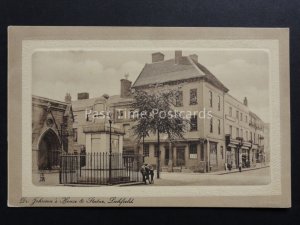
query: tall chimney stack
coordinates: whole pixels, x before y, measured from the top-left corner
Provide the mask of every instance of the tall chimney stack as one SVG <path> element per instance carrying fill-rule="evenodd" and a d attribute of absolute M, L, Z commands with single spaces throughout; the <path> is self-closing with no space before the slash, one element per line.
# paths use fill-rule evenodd
<path fill-rule="evenodd" d="M 175 64 L 179 64 L 180 62 L 180 60 L 182 56 L 182 51 L 180 50 L 176 50 L 175 53 Z"/>
<path fill-rule="evenodd" d="M 157 53 L 152 53 L 152 63 L 163 61 L 164 61 L 164 54 L 163 54 L 160 52 L 155 52 Z"/>
<path fill-rule="evenodd" d="M 131 88 L 132 82 L 127 79 L 122 79 L 120 80 L 121 82 L 121 87 L 120 94 L 121 98 L 123 98 L 130 97 L 131 95 L 131 90 L 130 92 Z"/>

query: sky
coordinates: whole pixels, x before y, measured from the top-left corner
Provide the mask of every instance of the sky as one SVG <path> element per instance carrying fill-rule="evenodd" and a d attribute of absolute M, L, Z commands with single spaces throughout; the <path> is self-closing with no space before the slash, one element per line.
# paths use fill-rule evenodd
<path fill-rule="evenodd" d="M 151 54 L 156 51 L 91 51 L 80 50 L 76 51 L 38 51 L 33 54 L 32 65 L 32 94 L 44 97 L 64 101 L 65 93 L 70 93 L 73 101 L 77 99 L 77 93 L 86 92 L 90 93 L 90 98 L 103 96 L 103 94 L 114 95 L 120 94 L 120 79 L 125 78 L 125 74 L 129 74 L 128 79 L 134 82 L 146 63 L 151 63 Z M 249 108 L 259 116 L 267 123 L 269 120 L 269 68 L 268 56 L 267 52 L 260 50 L 211 50 L 193 51 L 183 51 L 183 55 L 197 54 L 199 63 L 203 65 L 217 77 L 229 90 L 229 94 L 241 101 L 247 96 Z M 161 51 L 165 56 L 165 60 L 174 58 L 174 51 Z"/>

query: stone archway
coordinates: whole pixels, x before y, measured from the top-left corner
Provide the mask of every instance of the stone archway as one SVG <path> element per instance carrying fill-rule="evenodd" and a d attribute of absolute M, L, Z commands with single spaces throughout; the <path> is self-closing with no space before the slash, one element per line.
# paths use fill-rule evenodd
<path fill-rule="evenodd" d="M 59 138 L 55 132 L 51 129 L 47 129 L 42 135 L 39 142 L 38 147 L 39 151 L 38 152 L 38 169 L 41 170 L 45 170 L 58 169 L 60 164 L 60 159 L 61 147 L 60 143 Z"/>

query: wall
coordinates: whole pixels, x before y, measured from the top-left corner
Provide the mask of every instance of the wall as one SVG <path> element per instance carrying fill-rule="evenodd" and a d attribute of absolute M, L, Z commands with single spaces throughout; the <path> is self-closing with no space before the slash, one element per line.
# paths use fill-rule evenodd
<path fill-rule="evenodd" d="M 36 96 L 33 96 L 32 99 L 32 167 L 33 175 L 32 180 L 34 184 L 40 185 L 39 179 L 40 177 L 40 171 L 38 170 L 39 158 L 39 145 L 45 134 L 50 130 L 57 136 L 52 136 L 56 142 L 55 150 L 61 150 L 61 132 L 63 135 L 63 144 L 65 152 L 73 152 L 73 139 L 72 126 L 73 122 L 72 111 L 71 106 L 65 103 L 54 100 Z M 53 173 L 58 172 L 57 168 L 53 168 L 49 171 L 43 171 L 46 180 L 45 185 L 49 180 L 49 176 L 54 177 Z M 51 104 L 50 108 L 52 115 L 48 109 L 49 102 Z M 58 179 L 50 179 L 57 183 L 58 183 Z M 61 124 L 65 124 L 64 125 L 62 129 Z M 58 149 L 56 148 L 58 145 Z"/>
<path fill-rule="evenodd" d="M 248 107 L 231 96 L 227 94 L 225 96 L 225 134 L 230 134 L 230 126 L 232 126 L 232 138 L 236 138 L 237 136 L 242 137 L 246 141 L 250 141 L 251 137 L 250 136 L 251 129 L 249 126 L 250 116 Z M 230 106 L 232 109 L 232 116 L 230 116 Z M 239 116 L 237 119 L 236 112 L 237 111 L 239 112 Z M 237 133 L 236 128 L 239 128 L 239 136 Z M 246 131 L 248 131 L 248 136 L 247 138 Z M 241 121 L 241 119 L 241 112 L 243 117 Z M 243 134 L 241 134 L 241 129 L 243 130 Z M 247 121 L 246 119 L 247 116 Z"/>

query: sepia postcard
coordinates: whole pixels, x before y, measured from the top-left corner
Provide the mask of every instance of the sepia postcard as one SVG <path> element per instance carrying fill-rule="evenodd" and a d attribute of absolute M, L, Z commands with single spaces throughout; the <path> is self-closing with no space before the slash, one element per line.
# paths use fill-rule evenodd
<path fill-rule="evenodd" d="M 15 207 L 242 207 L 262 207 L 291 208 L 291 195 L 289 57 L 289 28 L 211 28 L 123 27 L 24 27 L 13 26 L 8 28 L 8 194 L 8 206 Z"/>

